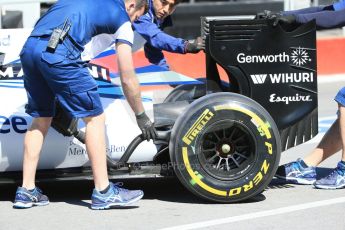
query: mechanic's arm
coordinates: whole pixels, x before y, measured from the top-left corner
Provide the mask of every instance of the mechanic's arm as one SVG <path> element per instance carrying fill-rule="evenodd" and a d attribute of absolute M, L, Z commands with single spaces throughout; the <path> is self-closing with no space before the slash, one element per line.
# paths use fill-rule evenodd
<path fill-rule="evenodd" d="M 315 13 L 295 15 L 296 19 L 296 22 L 300 23 L 304 23 L 308 22 L 312 20 L 316 20 L 316 24 L 319 30 L 320 29 L 324 29 L 337 28 L 345 26 L 345 9 L 337 11 L 323 11 Z"/>
<path fill-rule="evenodd" d="M 139 114 L 145 111 L 144 109 L 141 98 L 140 85 L 135 73 L 133 65 L 131 45 L 130 47 L 128 44 L 119 42 L 116 45 L 118 64 L 120 76 L 121 81 L 124 93 L 131 107 L 135 114 Z"/>
<path fill-rule="evenodd" d="M 136 21 L 135 21 L 133 25 L 137 33 L 138 33 L 152 46 L 158 49 L 163 50 L 170 52 L 183 54 L 188 53 L 196 53 L 203 49 L 202 39 L 200 38 L 195 39 L 196 42 L 191 42 L 191 43 L 180 38 L 176 38 L 167 34 L 160 29 L 155 23 L 151 22 L 151 19 L 145 15 L 141 17 Z M 194 43 L 194 46 L 190 45 Z M 198 45 L 200 46 L 195 46 Z"/>
<path fill-rule="evenodd" d="M 333 6 L 331 5 L 329 6 L 319 6 L 304 8 L 296 10 L 286 11 L 282 12 L 283 15 L 289 15 L 294 14 L 292 15 L 301 14 L 307 14 L 320 12 L 326 10 L 334 10 Z"/>
<path fill-rule="evenodd" d="M 144 46 L 145 56 L 149 61 L 151 63 L 159 66 L 165 70 L 169 70 L 170 68 L 166 60 L 162 51 L 162 50 L 156 48 L 147 43 Z"/>
<path fill-rule="evenodd" d="M 148 117 L 145 112 L 141 98 L 140 85 L 135 73 L 133 64 L 132 55 L 132 51 L 131 46 L 125 43 L 118 42 L 116 45 L 117 54 L 119 71 L 120 75 L 121 84 L 122 84 L 123 91 L 129 104 L 134 112 L 136 116 L 137 122 L 139 127 L 142 132 L 144 139 L 150 140 L 156 137 L 156 131 L 153 124 Z"/>
<path fill-rule="evenodd" d="M 345 26 L 345 9 L 336 11 L 330 10 L 323 10 L 318 12 L 312 13 L 293 14 L 289 15 L 281 14 L 283 15 L 276 15 L 275 22 L 272 24 L 275 25 L 279 23 L 287 24 L 296 23 L 303 24 L 313 20 L 317 21 L 316 22 L 317 29 L 325 29 L 338 28 L 344 26 Z"/>

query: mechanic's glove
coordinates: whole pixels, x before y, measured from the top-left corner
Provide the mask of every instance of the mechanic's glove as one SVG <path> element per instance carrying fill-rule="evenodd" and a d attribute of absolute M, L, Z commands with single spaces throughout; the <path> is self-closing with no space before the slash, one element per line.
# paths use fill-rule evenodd
<path fill-rule="evenodd" d="M 274 27 L 278 25 L 279 24 L 283 24 L 288 25 L 296 23 L 296 18 L 295 16 L 291 14 L 292 15 L 285 15 L 277 14 L 273 19 L 272 17 L 273 21 L 273 24 L 272 24 Z"/>
<path fill-rule="evenodd" d="M 148 117 L 145 112 L 142 113 L 136 116 L 137 123 L 139 127 L 142 132 L 142 134 L 143 138 L 147 140 L 148 142 L 150 139 L 154 139 L 157 135 L 156 130 L 154 127 L 154 125 Z"/>
<path fill-rule="evenodd" d="M 200 51 L 205 49 L 205 46 L 204 41 L 201 37 L 197 37 L 195 40 L 186 42 L 185 51 L 187 53 L 194 53 L 194 54 L 199 52 Z"/>
<path fill-rule="evenodd" d="M 271 19 L 273 15 L 275 15 L 277 14 L 273 12 L 268 10 L 265 10 L 262 12 L 257 13 L 255 19 Z"/>
<path fill-rule="evenodd" d="M 267 10 L 263 11 L 265 12 L 261 12 L 256 15 L 256 19 L 267 19 L 272 21 L 272 25 L 275 27 L 279 24 L 287 25 L 296 23 L 296 17 L 293 15 L 283 15 L 283 13 L 281 12 L 274 12 Z"/>

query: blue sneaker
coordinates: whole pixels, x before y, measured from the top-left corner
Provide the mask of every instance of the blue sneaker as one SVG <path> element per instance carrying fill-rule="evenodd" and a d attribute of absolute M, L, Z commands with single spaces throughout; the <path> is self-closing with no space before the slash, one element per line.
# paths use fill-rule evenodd
<path fill-rule="evenodd" d="M 102 194 L 94 188 L 91 199 L 92 200 L 91 209 L 99 210 L 112 208 L 113 207 L 117 207 L 128 206 L 138 201 L 142 198 L 144 194 L 143 191 L 139 190 L 129 190 L 122 188 L 118 187 L 123 185 L 121 184 L 123 183 L 118 183 L 116 184 L 110 183 L 110 188 L 107 193 L 103 194 Z"/>
<path fill-rule="evenodd" d="M 332 172 L 332 173 L 327 176 L 316 181 L 314 184 L 315 187 L 321 189 L 338 189 L 345 188 L 345 164 L 344 164 L 341 162 L 339 162 L 337 166 Z"/>
<path fill-rule="evenodd" d="M 38 188 L 36 187 L 32 192 L 23 187 L 18 187 L 16 193 L 14 202 L 13 207 L 16 208 L 21 208 L 21 209 L 25 208 L 29 208 L 35 206 L 42 206 L 47 205 L 49 204 L 49 200 L 47 196 L 43 195 L 42 191 Z"/>
<path fill-rule="evenodd" d="M 286 180 L 286 181 L 298 184 L 309 185 L 313 184 L 316 180 L 316 172 L 315 167 L 309 167 L 305 168 L 301 165 L 302 161 L 302 159 L 297 159 L 297 161 L 282 165 L 278 167 L 277 171 L 275 176 L 280 179 Z"/>

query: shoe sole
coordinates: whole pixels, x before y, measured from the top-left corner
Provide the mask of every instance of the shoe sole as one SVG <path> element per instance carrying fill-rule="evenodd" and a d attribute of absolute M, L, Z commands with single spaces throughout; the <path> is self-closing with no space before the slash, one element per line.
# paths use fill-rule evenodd
<path fill-rule="evenodd" d="M 16 202 L 13 204 L 13 208 L 22 209 L 30 208 L 34 206 L 45 206 L 49 204 L 49 202 L 41 203 L 31 203 L 33 202 L 29 203 L 20 202 Z"/>
<path fill-rule="evenodd" d="M 314 183 L 314 187 L 318 189 L 325 189 L 330 190 L 341 189 L 345 188 L 345 185 L 340 186 L 336 186 L 332 187 L 333 186 L 319 185 L 315 185 Z"/>
<path fill-rule="evenodd" d="M 289 182 L 291 182 L 295 184 L 306 185 L 313 185 L 316 180 L 309 180 L 297 178 L 291 177 L 284 177 L 277 175 L 275 175 L 275 177 L 286 181 Z"/>
<path fill-rule="evenodd" d="M 96 210 L 103 210 L 113 208 L 120 207 L 124 207 L 129 206 L 138 201 L 145 195 L 143 194 L 130 201 L 126 203 L 110 203 L 106 205 L 101 207 L 93 206 L 91 204 L 91 209 Z"/>

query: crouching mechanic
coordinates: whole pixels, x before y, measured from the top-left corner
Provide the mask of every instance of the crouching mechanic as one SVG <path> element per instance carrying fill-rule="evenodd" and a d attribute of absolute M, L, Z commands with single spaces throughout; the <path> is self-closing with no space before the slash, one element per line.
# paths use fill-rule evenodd
<path fill-rule="evenodd" d="M 144 44 L 145 57 L 153 64 L 158 65 L 165 69 L 169 69 L 169 66 L 162 52 L 162 50 L 170 52 L 183 54 L 190 53 L 197 53 L 204 48 L 203 38 L 199 37 L 190 42 L 180 38 L 176 38 L 165 33 L 163 29 L 169 26 L 172 26 L 172 20 L 170 15 L 175 11 L 176 7 L 183 0 L 148 0 L 149 8 L 147 13 L 134 22 L 135 36 L 135 46 L 140 47 Z"/>
<path fill-rule="evenodd" d="M 152 123 L 145 113 L 141 98 L 140 88 L 133 68 L 131 47 L 134 35 L 130 24 L 147 11 L 147 0 L 105 0 L 101 1 L 87 0 L 60 0 L 51 7 L 46 14 L 39 19 L 21 52 L 20 56 L 24 72 L 24 83 L 28 98 L 26 112 L 33 117 L 32 124 L 25 136 L 24 145 L 23 176 L 22 186 L 17 189 L 14 204 L 14 208 L 26 208 L 37 206 L 47 205 L 50 201 L 35 184 L 35 178 L 36 170 L 42 145 L 55 112 L 55 100 L 59 101 L 64 110 L 72 117 L 82 118 L 86 125 L 86 135 L 85 139 L 86 147 L 92 168 L 95 188 L 92 194 L 91 209 L 106 209 L 111 207 L 129 205 L 141 199 L 144 193 L 140 190 L 127 190 L 109 182 L 107 173 L 105 141 L 105 117 L 95 81 L 88 71 L 87 64 L 80 59 L 84 45 L 94 37 L 101 34 L 111 34 L 116 45 L 121 81 L 125 95 L 132 109 L 137 116 L 137 123 L 145 138 L 149 139 L 155 136 L 155 130 Z"/>

